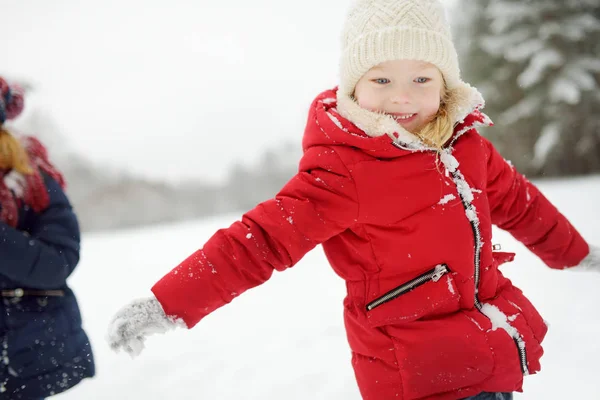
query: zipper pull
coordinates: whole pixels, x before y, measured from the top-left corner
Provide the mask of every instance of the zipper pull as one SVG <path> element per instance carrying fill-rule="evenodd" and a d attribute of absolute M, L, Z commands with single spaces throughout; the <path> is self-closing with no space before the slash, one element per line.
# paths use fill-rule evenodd
<path fill-rule="evenodd" d="M 433 282 L 435 282 L 439 281 L 442 277 L 442 276 L 448 272 L 448 269 L 446 265 L 442 264 L 436 266 L 432 276 L 431 278 Z"/>

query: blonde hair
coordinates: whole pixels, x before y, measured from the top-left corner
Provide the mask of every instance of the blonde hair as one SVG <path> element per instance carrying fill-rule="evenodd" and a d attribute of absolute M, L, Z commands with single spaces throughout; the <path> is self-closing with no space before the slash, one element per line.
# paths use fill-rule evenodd
<path fill-rule="evenodd" d="M 0 126 L 0 169 L 6 170 L 11 169 L 23 174 L 29 174 L 33 173 L 33 169 L 31 168 L 26 150 L 19 140 L 1 125 Z"/>
<path fill-rule="evenodd" d="M 454 129 L 454 121 L 452 121 L 448 108 L 448 105 L 451 99 L 451 93 L 448 89 L 445 80 L 444 82 L 440 105 L 438 111 L 431 121 L 422 128 L 417 134 L 422 141 L 428 145 L 435 148 L 439 151 L 441 151 L 444 145 L 452 136 Z"/>

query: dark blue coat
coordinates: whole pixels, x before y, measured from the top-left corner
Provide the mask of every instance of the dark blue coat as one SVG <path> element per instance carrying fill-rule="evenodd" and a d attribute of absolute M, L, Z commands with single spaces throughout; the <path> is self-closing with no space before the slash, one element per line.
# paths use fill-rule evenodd
<path fill-rule="evenodd" d="M 37 213 L 25 206 L 19 210 L 19 222 L 17 230 L 0 221 L 0 289 L 6 294 L 15 289 L 36 290 L 64 290 L 64 297 L 44 296 L 0 297 L 0 347 L 2 354 L 0 361 L 0 399 L 37 399 L 65 391 L 85 378 L 94 376 L 94 363 L 89 340 L 81 325 L 81 317 L 75 296 L 65 282 L 79 261 L 80 233 L 77 219 L 65 194 L 57 182 L 44 174 L 45 183 L 50 197 L 49 207 L 43 213 Z"/>

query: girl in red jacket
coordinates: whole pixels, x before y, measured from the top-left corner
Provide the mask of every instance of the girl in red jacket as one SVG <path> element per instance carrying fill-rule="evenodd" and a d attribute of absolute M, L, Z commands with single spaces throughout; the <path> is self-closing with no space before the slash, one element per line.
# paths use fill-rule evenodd
<path fill-rule="evenodd" d="M 216 232 L 201 249 L 194 253 L 153 286 L 151 298 L 134 301 L 117 313 L 108 330 L 111 347 L 138 354 L 148 334 L 166 331 L 178 325 L 192 328 L 204 317 L 252 287 L 262 284 L 276 271 L 289 268 L 320 243 L 332 267 L 347 283 L 344 317 L 357 382 L 364 399 L 511 399 L 513 391 L 521 391 L 524 376 L 540 371 L 541 343 L 548 328 L 532 304 L 497 268 L 514 257 L 492 248 L 492 224 L 508 231 L 552 268 L 561 269 L 571 267 L 600 271 L 600 250 L 591 247 L 561 213 L 527 180 L 514 169 L 475 128 L 491 122 L 480 110 L 484 103 L 478 91 L 461 80 L 456 54 L 440 2 L 431 0 L 359 0 L 349 14 L 344 33 L 339 87 L 318 95 L 310 109 L 298 174 L 272 199 L 258 205 L 230 227 Z"/>

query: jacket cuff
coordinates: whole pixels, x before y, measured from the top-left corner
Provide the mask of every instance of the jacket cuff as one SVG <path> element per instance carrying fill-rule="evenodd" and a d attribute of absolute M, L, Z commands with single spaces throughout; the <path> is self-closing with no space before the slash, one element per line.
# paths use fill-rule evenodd
<path fill-rule="evenodd" d="M 589 254 L 577 265 L 571 268 L 569 268 L 578 271 L 591 271 L 600 272 L 600 248 L 595 246 L 589 246 Z"/>

